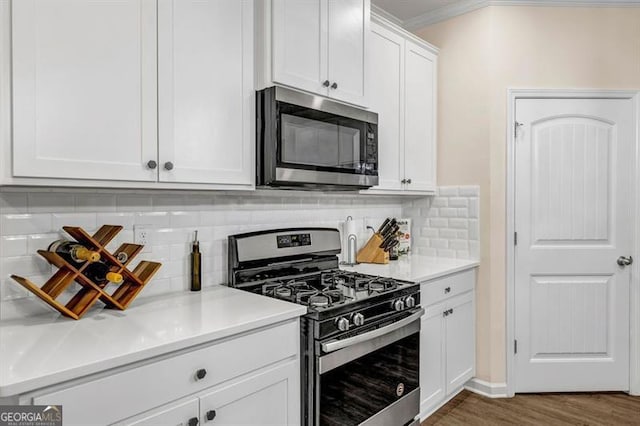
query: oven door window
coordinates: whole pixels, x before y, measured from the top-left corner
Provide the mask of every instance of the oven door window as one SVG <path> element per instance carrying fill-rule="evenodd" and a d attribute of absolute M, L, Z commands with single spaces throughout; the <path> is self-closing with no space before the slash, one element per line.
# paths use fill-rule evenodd
<path fill-rule="evenodd" d="M 278 146 L 278 166 L 301 169 L 347 173 L 362 174 L 366 173 L 365 162 L 365 123 L 319 111 L 312 110 L 281 103 L 279 107 Z"/>
<path fill-rule="evenodd" d="M 415 333 L 320 375 L 319 418 L 321 425 L 357 425 L 386 409 L 399 400 L 419 388 L 419 333 Z M 404 413 L 409 419 L 397 419 L 398 423 L 412 420 L 412 413 Z"/>

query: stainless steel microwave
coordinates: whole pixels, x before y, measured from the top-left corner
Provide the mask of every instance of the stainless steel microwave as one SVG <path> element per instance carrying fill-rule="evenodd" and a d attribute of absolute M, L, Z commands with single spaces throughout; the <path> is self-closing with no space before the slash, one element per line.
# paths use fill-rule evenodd
<path fill-rule="evenodd" d="M 256 128 L 257 154 L 257 186 L 291 187 L 303 189 L 354 190 L 367 188 L 378 184 L 378 114 L 291 89 L 275 86 L 257 92 Z"/>

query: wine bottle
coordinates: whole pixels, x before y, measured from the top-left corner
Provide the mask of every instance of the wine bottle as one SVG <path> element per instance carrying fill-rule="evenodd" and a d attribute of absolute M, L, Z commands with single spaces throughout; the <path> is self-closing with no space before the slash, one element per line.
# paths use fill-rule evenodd
<path fill-rule="evenodd" d="M 84 275 L 96 284 L 107 284 L 111 283 L 118 284 L 123 281 L 123 276 L 118 273 L 112 272 L 109 265 L 101 261 L 92 263 L 84 270 Z"/>
<path fill-rule="evenodd" d="M 70 263 L 77 268 L 86 262 L 96 262 L 100 260 L 100 253 L 91 250 L 77 242 L 62 239 L 52 242 L 47 249 L 52 252 L 55 252 Z"/>

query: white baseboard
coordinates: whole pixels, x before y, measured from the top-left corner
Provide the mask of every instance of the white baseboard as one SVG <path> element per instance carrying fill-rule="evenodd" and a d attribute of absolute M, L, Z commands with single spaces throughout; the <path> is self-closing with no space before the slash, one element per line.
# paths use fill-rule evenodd
<path fill-rule="evenodd" d="M 476 393 L 489 398 L 507 398 L 507 387 L 506 383 L 494 383 L 475 378 L 474 378 L 465 383 L 464 388 L 472 392 Z"/>

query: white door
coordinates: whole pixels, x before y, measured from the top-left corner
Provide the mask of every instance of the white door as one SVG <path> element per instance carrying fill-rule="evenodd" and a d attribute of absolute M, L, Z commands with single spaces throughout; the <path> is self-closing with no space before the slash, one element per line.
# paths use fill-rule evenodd
<path fill-rule="evenodd" d="M 475 321 L 473 299 L 473 293 L 468 293 L 451 300 L 447 305 L 448 307 L 445 320 L 446 336 L 446 392 L 448 395 L 459 388 L 474 375 L 475 367 Z"/>
<path fill-rule="evenodd" d="M 405 60 L 405 169 L 404 177 L 407 181 L 406 190 L 427 191 L 435 190 L 436 166 L 436 109 L 436 56 L 408 39 L 406 43 Z"/>
<path fill-rule="evenodd" d="M 366 38 L 368 38 L 370 5 L 369 0 L 328 0 L 328 51 L 327 55 L 328 77 L 330 82 L 329 91 L 329 96 L 342 101 L 365 106 L 365 74 L 367 70 L 365 59 Z"/>
<path fill-rule="evenodd" d="M 159 154 L 160 180 L 167 182 L 251 185 L 254 174 L 252 118 L 255 109 L 253 79 L 253 0 L 210 0 L 196 1 L 160 0 L 158 13 L 159 31 Z"/>
<path fill-rule="evenodd" d="M 90 0 L 22 0 L 12 2 L 13 105 L 13 175 L 20 177 L 43 177 L 143 181 L 156 181 L 158 171 L 147 167 L 148 161 L 157 159 L 156 2 L 152 0 L 95 1 Z"/>
<path fill-rule="evenodd" d="M 186 401 L 169 404 L 145 414 L 137 416 L 135 418 L 116 423 L 115 426 L 187 426 L 196 422 L 192 419 L 198 419 L 199 411 L 199 402 L 198 398 L 193 398 Z"/>
<path fill-rule="evenodd" d="M 628 390 L 629 386 L 629 296 L 631 268 L 617 265 L 618 257 L 631 255 L 633 239 L 633 224 L 635 160 L 635 125 L 633 101 L 628 99 L 521 99 L 516 102 L 516 121 L 521 123 L 516 142 L 516 190 L 515 225 L 517 231 L 515 293 L 517 354 L 515 358 L 516 392 Z"/>
<path fill-rule="evenodd" d="M 327 21 L 326 17 L 327 9 L 326 0 L 272 0 L 272 45 L 273 50 L 272 77 L 274 82 L 319 94 L 326 95 L 328 90 L 327 69 Z"/>
<path fill-rule="evenodd" d="M 292 362 L 287 364 L 216 390 L 200 398 L 200 415 L 205 425 L 231 425 L 244 426 L 249 425 L 292 426 L 300 424 L 299 401 L 299 381 L 300 371 L 298 362 Z"/>
<path fill-rule="evenodd" d="M 375 23 L 371 23 L 371 31 L 367 47 L 368 75 L 369 80 L 368 87 L 370 109 L 378 114 L 378 141 L 379 185 L 373 189 L 379 189 L 402 190 L 404 159 L 404 130 L 401 120 L 404 113 L 403 95 L 404 89 L 404 38 L 393 32 Z"/>

